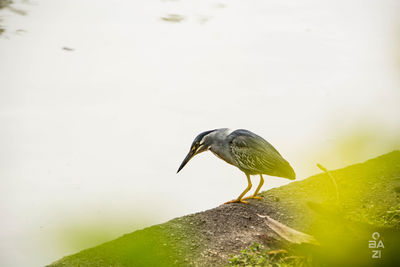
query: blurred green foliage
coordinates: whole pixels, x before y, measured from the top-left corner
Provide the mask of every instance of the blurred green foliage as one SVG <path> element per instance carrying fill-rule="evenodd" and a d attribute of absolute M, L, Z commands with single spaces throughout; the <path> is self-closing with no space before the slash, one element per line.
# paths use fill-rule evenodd
<path fill-rule="evenodd" d="M 400 133 L 387 128 L 386 126 L 378 123 L 374 123 L 367 119 L 365 120 L 360 120 L 350 127 L 346 127 L 345 129 L 327 129 L 327 132 L 323 134 L 328 138 L 326 145 L 324 147 L 317 150 L 310 157 L 313 161 L 317 161 L 328 165 L 332 168 L 336 168 L 359 162 L 394 149 L 400 149 Z"/>
<path fill-rule="evenodd" d="M 60 261 L 52 264 L 52 266 L 64 266 L 61 261 L 67 261 L 70 266 L 93 266 L 94 263 L 97 266 L 173 266 L 177 258 L 175 251 L 171 245 L 170 247 L 169 233 L 167 234 L 159 225 L 134 232 L 134 234 L 128 234 L 110 242 L 108 242 L 94 248 L 84 250 L 77 254 L 64 258 Z"/>

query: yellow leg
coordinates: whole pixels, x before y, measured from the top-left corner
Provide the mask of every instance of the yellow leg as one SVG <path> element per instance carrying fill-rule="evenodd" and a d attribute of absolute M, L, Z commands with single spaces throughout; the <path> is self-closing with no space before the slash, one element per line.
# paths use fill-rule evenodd
<path fill-rule="evenodd" d="M 241 194 L 237 199 L 229 201 L 223 204 L 236 203 L 241 203 L 248 204 L 248 202 L 243 200 L 244 199 L 242 199 L 245 194 L 250 190 L 252 186 L 250 178 L 250 175 L 246 174 L 247 180 L 248 182 L 248 186 L 247 187 Z"/>
<path fill-rule="evenodd" d="M 253 195 L 245 198 L 243 199 L 262 199 L 261 197 L 257 196 L 257 195 L 261 188 L 264 183 L 264 180 L 262 174 L 260 174 L 260 182 L 256 190 Z"/>

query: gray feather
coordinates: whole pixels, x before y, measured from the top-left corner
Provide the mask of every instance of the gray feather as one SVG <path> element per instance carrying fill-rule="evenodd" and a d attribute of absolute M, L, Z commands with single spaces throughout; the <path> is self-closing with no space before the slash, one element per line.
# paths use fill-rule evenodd
<path fill-rule="evenodd" d="M 280 176 L 284 176 L 288 167 L 291 169 L 290 165 L 287 162 L 273 146 L 261 137 L 249 131 L 240 129 L 233 132 L 228 136 L 231 152 L 239 168 L 243 171 L 250 174 L 264 174 Z"/>

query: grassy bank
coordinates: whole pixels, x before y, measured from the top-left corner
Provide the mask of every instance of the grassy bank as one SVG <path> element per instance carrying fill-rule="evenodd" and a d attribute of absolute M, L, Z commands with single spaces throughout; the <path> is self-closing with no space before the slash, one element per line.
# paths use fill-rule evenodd
<path fill-rule="evenodd" d="M 400 151 L 395 151 L 365 162 L 330 172 L 337 183 L 337 190 L 328 174 L 322 173 L 288 185 L 261 193 L 263 200 L 252 200 L 248 205 L 236 204 L 223 205 L 210 210 L 174 219 L 166 223 L 137 231 L 96 247 L 85 250 L 57 261 L 49 266 L 227 266 L 231 260 L 230 266 L 242 266 L 239 260 L 247 260 L 250 266 L 257 266 L 250 259 L 267 259 L 258 266 L 270 266 L 278 263 L 282 266 L 298 265 L 300 262 L 276 263 L 268 262 L 269 252 L 283 249 L 288 257 L 299 259 L 302 263 L 314 266 L 363 265 L 369 266 L 397 264 L 399 259 L 396 251 L 400 238 L 399 232 L 400 176 Z M 283 239 L 265 225 L 265 221 L 256 214 L 266 215 L 299 231 L 313 235 L 319 242 L 320 246 L 302 245 L 294 245 Z M 371 259 L 372 250 L 368 246 L 371 235 L 378 231 L 385 245 L 380 259 Z M 248 253 L 243 251 L 251 247 Z M 253 247 L 255 242 L 260 245 Z M 236 257 L 236 263 L 232 261 Z"/>

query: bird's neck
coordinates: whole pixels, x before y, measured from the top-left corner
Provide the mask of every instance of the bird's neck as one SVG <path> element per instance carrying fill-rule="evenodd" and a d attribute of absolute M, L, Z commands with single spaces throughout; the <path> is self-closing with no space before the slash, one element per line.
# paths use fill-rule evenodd
<path fill-rule="evenodd" d="M 223 129 L 219 129 L 211 133 L 210 134 L 210 140 L 211 140 L 209 149 L 217 156 L 225 161 L 230 164 L 233 164 L 234 160 L 231 155 L 228 138 L 226 137 L 232 132 L 230 129 L 224 128 Z"/>

